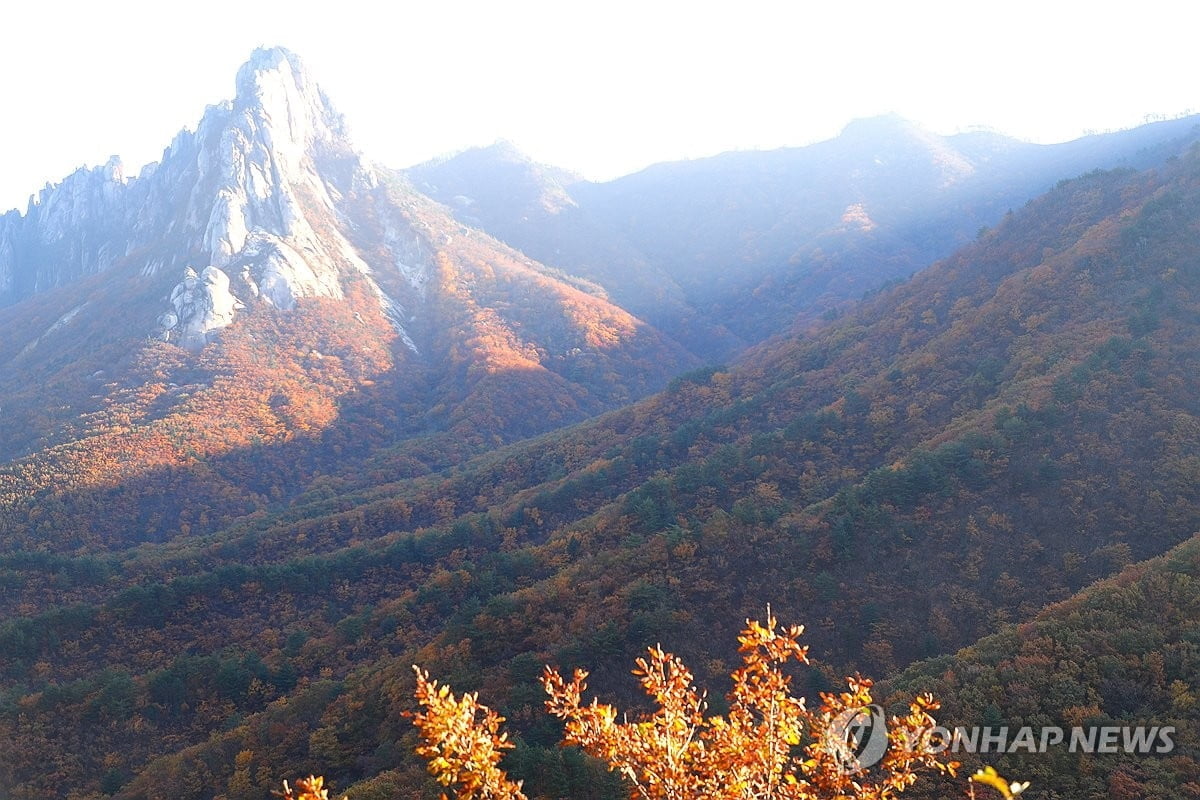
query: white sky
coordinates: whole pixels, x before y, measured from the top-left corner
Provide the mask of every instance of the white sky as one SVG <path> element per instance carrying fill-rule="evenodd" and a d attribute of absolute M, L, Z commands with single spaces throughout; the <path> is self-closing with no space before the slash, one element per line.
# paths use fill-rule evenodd
<path fill-rule="evenodd" d="M 397 167 L 505 137 L 539 160 L 604 180 L 658 161 L 703 156 L 726 150 L 800 145 L 834 136 L 850 119 L 894 111 L 945 134 L 980 125 L 1034 141 L 1061 141 L 1091 131 L 1134 126 L 1148 114 L 1174 115 L 1200 105 L 1191 4 L 1153 0 L 1123 4 L 1012 0 L 1004 2 L 752 2 L 679 2 L 474 0 L 325 0 L 319 3 L 211 0 L 189 3 L 92 2 L 8 3 L 0 10 L 0 102 L 0 210 L 24 205 L 29 194 L 84 164 L 92 166 L 120 153 L 129 172 L 158 157 L 179 129 L 196 125 L 206 105 L 233 96 L 235 72 L 256 46 L 280 44 L 297 52 L 346 117 L 359 147 L 375 160 Z"/>

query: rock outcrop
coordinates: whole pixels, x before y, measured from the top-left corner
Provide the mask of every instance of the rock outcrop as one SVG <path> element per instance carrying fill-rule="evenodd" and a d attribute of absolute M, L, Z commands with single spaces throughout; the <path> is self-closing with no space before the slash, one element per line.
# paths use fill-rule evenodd
<path fill-rule="evenodd" d="M 183 280 L 175 286 L 170 295 L 171 309 L 160 315 L 157 320 L 161 329 L 160 338 L 173 342 L 189 350 L 200 350 L 209 340 L 209 334 L 227 326 L 233 322 L 236 311 L 245 306 L 230 290 L 230 279 L 222 270 L 214 266 L 208 266 L 198 275 L 192 267 L 185 271 Z"/>
<path fill-rule="evenodd" d="M 344 204 L 348 196 L 370 192 L 379 182 L 374 170 L 353 147 L 343 121 L 295 55 L 281 48 L 257 50 L 238 73 L 235 99 L 208 108 L 195 131 L 181 131 L 158 163 L 146 166 L 136 178 L 127 179 L 118 158 L 96 169 L 82 169 L 32 198 L 26 213 L 0 216 L 0 306 L 120 265 L 149 277 L 199 264 L 210 265 L 199 274 L 188 277 L 171 293 L 171 305 L 185 296 L 186 313 L 175 306 L 176 324 L 158 326 L 173 340 L 195 348 L 210 332 L 228 325 L 237 309 L 262 302 L 287 311 L 302 297 L 342 298 L 348 274 L 367 280 L 405 341 L 403 312 L 376 284 L 371 269 L 346 237 Z M 387 266 L 419 292 L 426 274 L 413 264 L 412 253 L 420 250 L 419 236 L 400 222 L 390 236 L 400 249 Z"/>
<path fill-rule="evenodd" d="M 105 165 L 91 169 L 81 168 L 57 185 L 48 185 L 31 198 L 25 215 L 12 210 L 0 218 L 0 306 L 21 298 L 109 268 L 125 255 L 129 242 L 127 227 L 129 189 L 119 157 L 113 156 Z"/>

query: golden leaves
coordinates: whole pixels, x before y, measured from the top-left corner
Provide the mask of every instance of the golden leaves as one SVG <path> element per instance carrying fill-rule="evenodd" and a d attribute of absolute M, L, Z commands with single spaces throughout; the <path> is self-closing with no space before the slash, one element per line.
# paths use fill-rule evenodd
<path fill-rule="evenodd" d="M 804 699 L 791 695 L 790 679 L 781 669 L 787 662 L 808 663 L 807 648 L 799 644 L 802 626 L 780 627 L 768 608 L 766 624 L 749 619 L 738 640 L 744 664 L 733 672 L 728 714 L 708 716 L 705 695 L 693 685 L 693 675 L 680 659 L 658 647 L 650 648 L 646 657 L 637 659 L 634 673 L 658 709 L 642 719 L 630 721 L 613 707 L 594 699 L 585 703 L 587 671 L 576 669 L 570 679 L 548 666 L 542 678 L 549 712 L 565 722 L 564 744 L 577 746 L 626 778 L 634 797 L 644 800 L 824 800 L 835 797 L 880 800 L 893 797 L 914 784 L 919 770 L 931 769 L 954 775 L 957 763 L 943 761 L 930 745 L 937 702 L 927 694 L 913 699 L 908 714 L 891 718 L 887 726 L 886 749 L 873 766 L 845 756 L 855 745 L 836 724 L 873 710 L 870 680 L 857 676 L 847 679 L 847 692 L 821 695 L 821 707 L 810 711 Z M 480 704 L 473 693 L 457 698 L 418 669 L 417 699 L 426 710 L 415 717 L 424 743 L 416 751 L 430 760 L 429 769 L 444 786 L 457 785 L 459 798 L 521 798 L 520 788 L 498 766 L 502 750 L 512 747 L 498 728 L 503 719 Z"/>
<path fill-rule="evenodd" d="M 286 800 L 329 800 L 328 791 L 324 786 L 324 777 L 310 775 L 307 779 L 298 779 L 295 790 L 290 786 L 287 780 L 283 780 L 283 791 L 272 793 Z M 341 800 L 347 800 L 344 796 Z"/>
<path fill-rule="evenodd" d="M 457 797 L 463 800 L 526 800 L 519 783 L 510 781 L 498 765 L 504 751 L 513 747 L 506 734 L 499 731 L 504 718 L 479 703 L 476 694 L 470 692 L 455 698 L 449 687 L 430 680 L 427 673 L 414 666 L 417 682 L 415 697 L 424 710 L 414 715 L 414 723 L 420 731 L 422 742 L 415 751 L 429 761 L 428 769 L 443 786 L 458 786 Z"/>
<path fill-rule="evenodd" d="M 972 782 L 977 782 L 994 788 L 1007 800 L 1012 800 L 1030 786 L 1029 782 L 1009 782 L 1000 776 L 993 767 L 988 766 L 979 770 L 968 779 Z M 971 796 L 974 797 L 973 790 Z"/>

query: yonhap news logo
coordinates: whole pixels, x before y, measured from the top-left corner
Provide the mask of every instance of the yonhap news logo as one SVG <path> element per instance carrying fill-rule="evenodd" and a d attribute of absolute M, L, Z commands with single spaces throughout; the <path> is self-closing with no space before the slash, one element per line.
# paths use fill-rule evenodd
<path fill-rule="evenodd" d="M 1174 751 L 1175 726 L 1079 726 L 1067 728 L 1056 726 L 981 726 L 948 728 L 935 724 L 918 737 L 921 749 L 933 753 L 943 752 L 981 754 L 1045 753 L 1062 747 L 1071 753 L 1099 754 L 1166 755 Z M 903 737 L 894 742 L 889 740 L 886 716 L 881 706 L 872 704 L 844 711 L 832 719 L 821 740 L 822 748 L 833 757 L 841 773 L 851 775 L 865 772 L 881 762 L 890 746 L 911 747 L 919 744 Z"/>
<path fill-rule="evenodd" d="M 1102 754 L 1165 755 L 1174 751 L 1175 726 L 1099 726 L 1066 728 L 1055 726 L 1021 726 L 956 727 L 952 730 L 936 725 L 930 730 L 929 744 L 932 752 L 974 753 L 1046 753 L 1052 748 L 1065 748 L 1071 753 Z"/>
<path fill-rule="evenodd" d="M 860 708 L 846 710 L 833 718 L 823 737 L 824 749 L 834 758 L 839 770 L 844 774 L 854 774 L 862 772 L 879 763 L 886 753 L 889 742 L 886 723 L 886 716 L 881 706 L 876 703 Z"/>

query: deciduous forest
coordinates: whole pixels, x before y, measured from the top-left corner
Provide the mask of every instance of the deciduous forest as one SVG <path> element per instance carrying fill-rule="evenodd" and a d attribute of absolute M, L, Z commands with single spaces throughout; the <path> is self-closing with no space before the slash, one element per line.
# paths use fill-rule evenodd
<path fill-rule="evenodd" d="M 474 796 L 612 800 L 654 783 L 641 797 L 833 797 L 849 791 L 831 768 L 800 755 L 823 719 L 877 700 L 914 732 L 932 716 L 943 725 L 1172 725 L 1179 732 L 1170 755 L 965 755 L 955 776 L 930 752 L 894 749 L 859 797 L 884 797 L 901 786 L 921 798 L 1009 792 L 998 775 L 1030 783 L 1028 798 L 1200 798 L 1198 571 L 1200 567 L 1200 152 L 1189 124 L 1044 152 L 981 138 L 934 137 L 894 120 L 868 124 L 793 160 L 791 177 L 757 181 L 756 153 L 651 169 L 606 188 L 531 162 L 505 146 L 399 173 L 358 159 L 322 110 L 294 173 L 280 177 L 272 202 L 295 213 L 222 262 L 239 305 L 230 325 L 215 326 L 215 294 L 177 312 L 206 327 L 196 349 L 154 326 L 187 263 L 216 261 L 187 227 L 163 209 L 217 191 L 184 137 L 160 168 L 122 185 L 109 232 L 126 255 L 99 271 L 83 255 L 95 234 L 81 222 L 60 240 L 38 239 L 56 207 L 52 188 L 29 217 L 0 217 L 0 254 L 32 276 L 0 294 L 0 790 L 5 799 L 265 799 L 287 779 L 295 797 L 435 797 L 441 783 L 494 788 Z M 249 141 L 242 164 L 271 119 L 261 93 L 209 111 L 194 141 Z M 267 50 L 239 80 L 244 94 L 282 70 L 293 92 L 308 86 L 293 55 Z M 905 171 L 834 191 L 861 151 L 904 162 Z M 646 767 L 671 749 L 670 714 L 689 732 L 669 792 Z M 460 752 L 447 719 L 494 712 Z M 615 707 L 647 715 L 654 730 L 616 722 Z M 293 304 L 265 300 L 286 283 Z M 741 789 L 717 793 L 744 766 Z M 60 282 L 47 264 L 79 267 Z"/>

